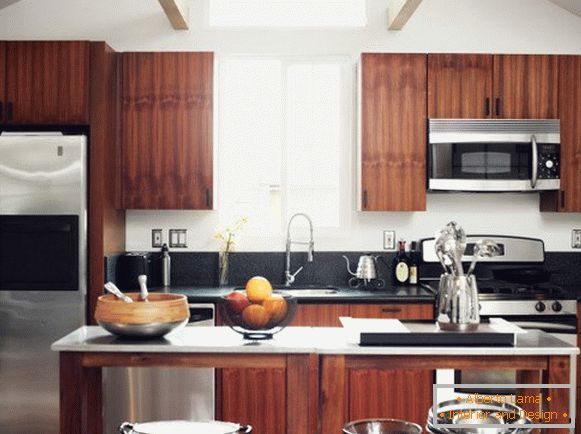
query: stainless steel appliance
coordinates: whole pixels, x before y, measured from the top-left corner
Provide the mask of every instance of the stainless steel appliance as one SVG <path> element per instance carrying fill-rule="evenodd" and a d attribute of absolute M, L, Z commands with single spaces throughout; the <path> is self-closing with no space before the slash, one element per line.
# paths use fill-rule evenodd
<path fill-rule="evenodd" d="M 59 432 L 59 410 L 58 355 L 49 349 L 51 343 L 85 323 L 87 228 L 86 203 L 86 138 L 82 136 L 65 136 L 59 133 L 31 134 L 2 133 L 0 137 L 0 425 L 2 433 L 19 434 L 50 434 Z"/>
<path fill-rule="evenodd" d="M 125 421 L 140 422 L 170 420 L 208 421 L 214 420 L 215 380 L 215 370 L 211 368 L 186 369 L 182 368 L 104 368 L 103 373 L 104 430 L 106 434 L 117 434 L 119 426 Z M 190 304 L 190 321 L 186 327 L 195 326 L 215 326 L 214 304 Z"/>
<path fill-rule="evenodd" d="M 489 119 L 430 119 L 429 124 L 429 155 L 428 188 L 432 191 L 478 191 L 485 192 L 558 190 L 560 186 L 560 120 L 511 120 Z"/>
<path fill-rule="evenodd" d="M 545 254 L 543 241 L 537 239 L 488 235 L 468 235 L 465 256 L 461 259 L 466 269 L 477 240 L 485 238 L 497 242 L 500 251 L 497 257 L 482 257 L 476 270 L 479 294 L 480 318 L 485 321 L 491 317 L 499 317 L 514 323 L 524 329 L 539 329 L 576 346 L 577 334 L 577 306 L 576 295 L 555 284 L 550 281 L 551 271 L 544 268 Z M 515 372 L 509 370 L 449 371 L 443 370 L 437 372 L 437 381 L 441 384 L 460 383 L 471 384 L 508 384 L 517 382 Z M 441 270 L 441 266 L 434 250 L 434 239 L 422 240 L 423 276 L 422 281 L 436 291 Z M 497 391 L 501 393 L 513 392 L 509 389 Z M 466 391 L 460 387 L 456 391 Z M 491 392 L 487 388 L 483 393 Z"/>

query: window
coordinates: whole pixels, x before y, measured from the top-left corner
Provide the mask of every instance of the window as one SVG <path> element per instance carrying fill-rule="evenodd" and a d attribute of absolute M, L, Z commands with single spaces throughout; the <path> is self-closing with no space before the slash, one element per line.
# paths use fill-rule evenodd
<path fill-rule="evenodd" d="M 363 27 L 367 24 L 366 13 L 366 0 L 209 0 L 209 26 L 232 27 Z"/>
<path fill-rule="evenodd" d="M 270 58 L 230 57 L 220 61 L 218 85 L 218 147 L 219 211 L 221 224 L 229 224 L 243 215 L 249 216 L 249 226 L 264 233 L 281 234 L 292 213 L 306 212 L 318 228 L 339 228 L 344 226 L 350 205 L 349 154 L 352 147 L 353 69 L 350 59 L 305 60 Z"/>

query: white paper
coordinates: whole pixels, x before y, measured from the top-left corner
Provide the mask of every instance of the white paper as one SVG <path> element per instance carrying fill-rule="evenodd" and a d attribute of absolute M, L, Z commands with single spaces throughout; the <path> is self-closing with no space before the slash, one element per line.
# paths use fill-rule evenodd
<path fill-rule="evenodd" d="M 528 332 L 515 324 L 508 321 L 502 318 L 489 318 L 490 327 L 496 331 L 502 333 L 506 333 L 523 334 Z"/>

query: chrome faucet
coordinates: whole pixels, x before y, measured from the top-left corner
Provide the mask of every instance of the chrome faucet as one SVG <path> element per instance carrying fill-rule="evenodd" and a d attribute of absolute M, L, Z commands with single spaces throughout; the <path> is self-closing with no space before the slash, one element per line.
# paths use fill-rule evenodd
<path fill-rule="evenodd" d="M 305 213 L 296 213 L 290 219 L 287 227 L 286 248 L 286 258 L 285 281 L 285 286 L 288 287 L 294 282 L 296 277 L 302 270 L 304 266 L 300 266 L 293 274 L 290 270 L 291 248 L 292 244 L 308 245 L 307 262 L 313 262 L 314 250 L 313 227 L 312 221 Z M 292 241 L 290 233 L 291 225 L 294 219 L 299 216 L 304 217 L 308 221 L 310 230 L 310 241 Z"/>

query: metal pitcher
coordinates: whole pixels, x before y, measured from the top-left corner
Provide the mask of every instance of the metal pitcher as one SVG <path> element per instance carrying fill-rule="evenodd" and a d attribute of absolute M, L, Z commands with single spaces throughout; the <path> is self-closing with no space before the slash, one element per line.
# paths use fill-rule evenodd
<path fill-rule="evenodd" d="M 369 281 L 377 278 L 377 266 L 376 262 L 378 257 L 371 255 L 363 255 L 359 257 L 357 268 L 356 272 L 352 272 L 350 268 L 350 264 L 349 260 L 347 256 L 343 255 L 343 257 L 346 261 L 347 265 L 347 269 L 349 273 L 358 279 Z"/>
<path fill-rule="evenodd" d="M 445 273 L 440 277 L 439 290 L 437 300 L 437 323 L 440 329 L 444 330 L 461 331 L 473 331 L 477 329 L 480 322 L 477 284 L 474 276 L 455 276 Z"/>

